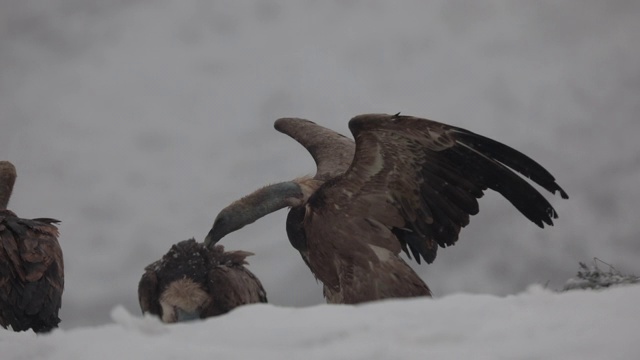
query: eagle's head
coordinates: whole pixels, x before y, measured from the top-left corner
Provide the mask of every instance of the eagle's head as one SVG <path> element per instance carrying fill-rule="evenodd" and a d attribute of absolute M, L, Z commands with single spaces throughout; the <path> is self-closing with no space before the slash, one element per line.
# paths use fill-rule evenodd
<path fill-rule="evenodd" d="M 168 323 L 188 321 L 201 318 L 201 312 L 211 301 L 210 297 L 200 284 L 185 276 L 185 277 L 173 281 L 169 283 L 160 295 L 159 301 L 162 311 L 162 321 Z"/>
<path fill-rule="evenodd" d="M 156 305 L 152 308 L 146 310 L 160 316 L 164 322 L 169 323 L 185 321 L 203 318 L 202 312 L 212 301 L 207 284 L 207 278 L 209 271 L 214 265 L 212 261 L 212 252 L 194 240 L 190 239 L 174 244 L 168 252 L 158 261 L 147 267 L 147 273 L 154 277 L 153 286 L 156 290 L 152 300 Z"/>
<path fill-rule="evenodd" d="M 143 313 L 149 313 L 160 317 L 163 322 L 170 323 L 201 319 L 224 314 L 239 306 L 254 303 L 267 302 L 266 293 L 260 282 L 249 270 L 244 267 L 247 263 L 245 258 L 253 254 L 245 251 L 234 251 L 226 252 L 221 245 L 208 246 L 191 239 L 177 243 L 160 259 L 147 266 L 138 286 L 139 302 Z"/>

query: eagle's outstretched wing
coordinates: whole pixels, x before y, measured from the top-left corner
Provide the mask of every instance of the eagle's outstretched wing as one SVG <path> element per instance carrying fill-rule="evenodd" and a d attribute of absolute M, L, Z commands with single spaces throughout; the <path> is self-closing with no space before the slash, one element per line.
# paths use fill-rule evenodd
<path fill-rule="evenodd" d="M 352 235 L 349 241 L 363 241 L 397 252 L 402 248 L 406 253 L 409 249 L 419 262 L 421 257 L 430 264 L 435 258 L 438 246 L 445 247 L 456 243 L 461 228 L 469 224 L 469 216 L 479 212 L 477 200 L 487 188 L 499 192 L 530 220 L 539 226 L 551 225 L 558 214 L 543 196 L 515 171 L 530 179 L 552 193 L 559 192 L 563 198 L 569 198 L 550 173 L 529 157 L 505 145 L 464 129 L 416 117 L 380 114 L 367 114 L 354 117 L 348 124 L 356 142 L 356 151 L 352 165 L 344 175 L 326 183 L 309 200 L 310 207 L 318 209 L 315 221 L 326 227 L 324 237 Z"/>

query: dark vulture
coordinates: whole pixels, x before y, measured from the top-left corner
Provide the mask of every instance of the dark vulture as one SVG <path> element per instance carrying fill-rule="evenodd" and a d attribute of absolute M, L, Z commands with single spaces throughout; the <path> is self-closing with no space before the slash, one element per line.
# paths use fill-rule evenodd
<path fill-rule="evenodd" d="M 225 252 L 223 247 L 219 245 L 208 247 L 191 239 L 174 244 L 161 259 L 147 266 L 138 286 L 139 302 L 143 313 L 149 313 L 159 316 L 164 323 L 179 322 L 206 318 L 223 314 L 239 306 L 252 303 L 267 303 L 266 293 L 260 282 L 244 265 L 248 264 L 244 258 L 254 254 L 243 251 L 233 251 Z"/>
<path fill-rule="evenodd" d="M 399 255 L 402 250 L 419 263 L 423 258 L 428 264 L 434 261 L 438 248 L 454 245 L 461 229 L 469 223 L 469 217 L 479 212 L 478 200 L 488 188 L 500 193 L 526 217 L 538 226 L 552 225 L 557 213 L 547 200 L 523 178 L 528 178 L 551 193 L 559 192 L 562 198 L 569 198 L 550 173 L 529 157 L 501 143 L 461 128 L 411 116 L 376 114 L 354 116 L 348 123 L 356 144 L 334 132 L 303 119 L 285 118 L 275 121 L 275 129 L 294 138 L 310 152 L 318 166 L 316 175 L 264 187 L 228 206 L 220 212 L 205 240 L 205 244 L 215 244 L 224 236 L 278 209 L 291 206 L 286 225 L 289 241 L 298 250 L 313 273 L 324 284 L 324 295 L 329 303 L 355 303 L 388 298 L 432 295 L 429 288 Z"/>
<path fill-rule="evenodd" d="M 16 176 L 16 169 L 9 161 L 0 161 L 0 325 L 5 328 L 11 327 L 15 331 L 23 331 L 31 329 L 37 333 L 47 332 L 57 327 L 60 321 L 58 316 L 64 285 L 63 255 L 57 239 L 58 235 L 57 220 L 45 218 L 31 219 L 20 218 L 7 208 Z"/>

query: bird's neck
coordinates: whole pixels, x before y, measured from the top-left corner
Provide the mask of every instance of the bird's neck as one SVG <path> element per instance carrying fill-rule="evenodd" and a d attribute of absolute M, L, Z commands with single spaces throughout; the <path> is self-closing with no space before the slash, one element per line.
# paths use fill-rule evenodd
<path fill-rule="evenodd" d="M 288 206 L 296 206 L 301 204 L 306 200 L 304 189 L 298 183 L 291 181 L 269 185 L 259 189 L 238 201 L 238 205 L 247 210 L 238 212 L 247 218 L 245 223 L 250 223 L 266 215 Z"/>
<path fill-rule="evenodd" d="M 0 210 L 6 209 L 13 190 L 14 183 L 16 178 L 15 173 L 6 173 L 2 172 L 0 175 Z"/>
<path fill-rule="evenodd" d="M 223 237 L 232 232 L 240 229 L 271 213 L 283 208 L 299 206 L 305 203 L 311 194 L 320 186 L 321 182 L 308 178 L 303 178 L 291 181 L 278 183 L 261 188 L 246 196 L 236 201 L 221 211 L 218 215 L 211 230 L 205 238 L 205 244 L 209 247 L 216 243 Z"/>

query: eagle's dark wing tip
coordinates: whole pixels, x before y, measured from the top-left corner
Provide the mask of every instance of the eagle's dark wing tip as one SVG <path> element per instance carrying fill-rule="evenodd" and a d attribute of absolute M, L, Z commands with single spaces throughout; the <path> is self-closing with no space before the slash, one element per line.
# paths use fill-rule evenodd
<path fill-rule="evenodd" d="M 56 219 L 50 218 L 35 218 L 31 220 L 41 222 L 52 224 L 57 224 L 61 223 L 61 221 Z"/>
<path fill-rule="evenodd" d="M 554 195 L 558 194 L 560 195 L 562 199 L 569 199 L 569 197 L 566 191 L 560 187 L 560 186 L 553 177 L 549 174 L 550 178 L 551 176 L 550 181 L 547 182 L 547 186 L 542 185 L 544 184 L 537 183 L 544 186 L 548 191 Z"/>
<path fill-rule="evenodd" d="M 558 186 L 557 192 L 558 190 L 559 194 L 560 192 L 561 198 L 565 199 L 569 199 L 569 196 L 568 195 L 563 189 Z M 554 193 L 555 195 L 555 192 Z"/>

